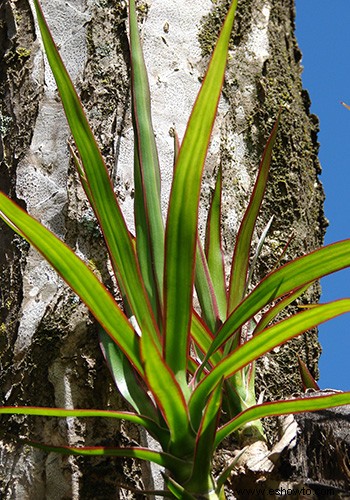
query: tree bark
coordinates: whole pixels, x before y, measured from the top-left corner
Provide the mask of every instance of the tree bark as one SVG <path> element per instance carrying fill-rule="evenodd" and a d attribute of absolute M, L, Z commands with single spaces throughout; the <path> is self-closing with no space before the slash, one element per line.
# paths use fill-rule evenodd
<path fill-rule="evenodd" d="M 224 174 L 223 230 L 226 256 L 230 259 L 239 223 L 250 193 L 263 149 L 280 107 L 285 106 L 266 197 L 259 221 L 256 240 L 273 214 L 274 220 L 255 280 L 274 267 L 289 237 L 294 236 L 283 259 L 301 255 L 321 245 L 326 227 L 317 143 L 318 119 L 309 112 L 309 98 L 301 83 L 301 54 L 294 35 L 294 0 L 247 0 L 238 6 L 224 88 L 204 175 L 201 214 L 206 212 L 217 166 L 222 165 Z M 1 167 L 0 187 L 89 261 L 111 286 L 105 252 L 97 226 L 77 179 L 68 151 L 69 132 L 51 73 L 43 55 L 32 6 L 27 0 L 2 0 L 0 13 L 1 87 Z M 116 408 L 126 407 L 113 389 L 99 350 L 95 326 L 84 307 L 42 259 L 1 223 L 0 259 L 1 301 L 0 345 L 1 353 L 1 404 L 16 405 Z M 126 1 L 103 0 L 93 3 L 82 0 L 43 2 L 44 11 L 63 58 L 76 84 L 107 163 L 127 221 L 131 229 L 133 225 L 132 134 L 129 85 L 130 73 L 126 25 Z M 68 458 L 23 447 L 15 440 L 19 435 L 54 444 L 124 444 L 145 439 L 136 428 L 92 420 L 78 423 L 37 418 L 1 417 L 0 487 L 1 499 L 125 498 L 128 494 L 119 486 L 123 483 L 135 488 L 152 487 L 145 480 L 150 474 L 131 460 Z M 151 87 L 154 122 L 162 169 L 164 213 L 172 175 L 172 127 L 183 137 L 187 120 L 228 5 L 228 1 L 194 0 L 151 0 L 137 2 Z M 296 354 L 300 355 L 316 378 L 320 348 L 315 331 L 306 334 L 271 353 L 258 363 L 258 392 L 264 391 L 265 399 L 286 397 L 301 388 Z M 313 302 L 319 299 L 319 287 L 315 284 L 300 302 Z"/>
<path fill-rule="evenodd" d="M 295 416 L 299 428 L 297 445 L 286 453 L 279 466 L 280 477 L 292 484 L 305 484 L 316 493 L 317 498 L 349 498 L 350 488 L 350 405 L 339 408 L 310 413 L 300 414 Z"/>

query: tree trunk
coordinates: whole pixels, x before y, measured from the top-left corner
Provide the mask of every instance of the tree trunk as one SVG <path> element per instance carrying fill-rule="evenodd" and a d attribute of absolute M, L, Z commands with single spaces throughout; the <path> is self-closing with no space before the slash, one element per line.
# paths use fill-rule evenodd
<path fill-rule="evenodd" d="M 318 177 L 320 172 L 317 137 L 318 121 L 309 111 L 309 98 L 301 83 L 300 51 L 294 36 L 294 0 L 247 0 L 239 5 L 224 88 L 203 181 L 202 211 L 206 210 L 217 167 L 223 165 L 224 185 L 223 229 L 226 256 L 230 258 L 239 223 L 253 183 L 263 148 L 280 107 L 285 107 L 266 197 L 259 222 L 257 238 L 273 214 L 274 219 L 256 278 L 273 268 L 289 238 L 294 235 L 284 259 L 300 255 L 321 245 L 326 225 L 323 213 L 323 189 Z M 32 6 L 27 0 L 2 0 L 0 13 L 1 49 L 1 167 L 0 188 L 90 261 L 108 283 L 108 268 L 100 234 L 77 179 L 68 151 L 69 132 L 51 73 L 42 52 Z M 1 312 L 0 335 L 1 363 L 1 404 L 11 405 L 122 408 L 125 403 L 115 394 L 99 350 L 95 326 L 84 307 L 36 252 L 2 224 L 0 247 Z M 96 2 L 72 1 L 43 2 L 44 11 L 63 58 L 77 86 L 111 173 L 127 221 L 131 229 L 133 224 L 132 136 L 129 80 L 130 76 L 126 25 L 126 2 L 106 0 Z M 68 458 L 23 447 L 15 440 L 19 436 L 29 436 L 34 440 L 56 444 L 122 444 L 144 440 L 137 429 L 125 425 L 92 420 L 81 422 L 19 417 L 1 417 L 0 485 L 1 499 L 104 499 L 123 498 L 128 495 L 121 484 L 140 489 L 153 487 L 146 469 L 130 460 L 77 458 Z M 164 212 L 172 174 L 172 128 L 176 128 L 181 138 L 229 1 L 193 0 L 149 0 L 137 2 L 151 87 L 154 122 L 162 169 Z M 258 363 L 258 392 L 264 391 L 265 399 L 288 396 L 300 388 L 296 354 L 301 356 L 315 377 L 320 350 L 316 332 L 310 332 L 271 353 Z M 320 288 L 316 284 L 301 302 L 318 301 Z M 272 424 L 270 432 L 272 439 L 275 431 Z"/>

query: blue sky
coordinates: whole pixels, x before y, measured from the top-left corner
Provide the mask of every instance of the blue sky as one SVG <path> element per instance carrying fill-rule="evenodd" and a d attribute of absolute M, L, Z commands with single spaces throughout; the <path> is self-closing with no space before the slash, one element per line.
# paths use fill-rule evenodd
<path fill-rule="evenodd" d="M 325 212 L 330 224 L 327 231 L 325 244 L 350 237 L 350 119 L 350 112 L 341 105 L 340 100 L 350 105 L 350 0 L 335 0 L 330 4 L 324 0 L 296 0 L 296 35 L 303 54 L 303 85 L 309 92 L 312 103 L 311 111 L 320 118 L 320 126 L 319 141 L 321 145 L 319 156 L 323 170 L 321 178 L 326 193 Z M 350 313 L 320 326 L 319 336 L 323 351 L 319 364 L 321 375 L 319 382 L 320 388 L 332 388 L 350 391 Z M 332 275 L 322 280 L 322 302 L 344 297 L 350 297 L 350 269 Z"/>

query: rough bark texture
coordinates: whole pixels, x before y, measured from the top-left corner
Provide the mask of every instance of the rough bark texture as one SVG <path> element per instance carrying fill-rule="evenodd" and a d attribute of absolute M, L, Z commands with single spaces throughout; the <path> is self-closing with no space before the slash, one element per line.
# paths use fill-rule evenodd
<path fill-rule="evenodd" d="M 277 449 L 270 454 L 269 459 L 275 464 L 269 472 L 262 472 L 262 466 L 258 470 L 240 471 L 238 467 L 230 479 L 229 491 L 238 499 L 252 498 L 259 499 L 284 497 L 297 500 L 306 498 L 319 499 L 350 499 L 350 434 L 349 430 L 350 406 L 345 406 L 312 413 L 297 414 L 278 418 L 280 434 L 285 432 L 288 436 L 285 442 L 286 445 L 280 454 Z M 318 391 L 308 390 L 306 394 L 295 394 L 296 397 L 312 397 L 333 393 L 331 390 Z M 252 492 L 250 497 L 248 491 Z"/>
<path fill-rule="evenodd" d="M 301 83 L 300 53 L 294 35 L 294 0 L 246 0 L 240 4 L 234 30 L 225 85 L 203 182 L 202 210 L 206 209 L 216 170 L 221 163 L 224 173 L 224 198 L 223 221 L 226 256 L 231 254 L 240 219 L 249 195 L 262 151 L 280 105 L 285 106 L 267 194 L 258 228 L 259 235 L 273 213 L 275 217 L 256 278 L 272 269 L 289 237 L 295 234 L 285 258 L 297 256 L 321 245 L 326 225 L 323 210 L 323 190 L 318 178 L 320 168 L 317 157 L 317 118 L 309 114 L 309 98 Z M 0 187 L 80 253 L 108 280 L 108 270 L 100 235 L 70 162 L 67 145 L 69 134 L 53 80 L 42 53 L 30 3 L 26 0 L 2 0 L 0 14 L 1 85 L 0 89 L 1 147 Z M 0 258 L 1 304 L 0 337 L 1 362 L 0 395 L 2 404 L 79 407 L 120 408 L 124 405 L 113 391 L 99 350 L 95 328 L 84 307 L 42 260 L 1 223 Z M 129 93 L 129 73 L 125 2 L 108 0 L 57 2 L 43 2 L 46 15 L 65 61 L 76 83 L 107 162 L 128 223 L 133 224 L 132 138 Z M 142 478 L 147 476 L 140 466 L 128 460 L 74 459 L 24 448 L 15 441 L 18 435 L 56 444 L 95 444 L 140 442 L 143 438 L 136 429 L 100 421 L 79 422 L 3 417 L 1 422 L 0 497 L 8 499 L 121 498 L 127 494 L 117 486 L 123 483 L 142 488 Z M 175 126 L 181 136 L 223 18 L 229 2 L 204 0 L 151 0 L 138 3 L 151 86 L 155 129 L 160 150 L 164 200 L 168 195 L 172 169 L 172 148 L 171 127 Z M 311 332 L 270 354 L 259 363 L 259 391 L 264 390 L 266 398 L 287 397 L 301 387 L 295 358 L 298 352 L 316 377 L 320 350 L 316 332 Z M 317 285 L 301 300 L 306 302 L 318 300 L 319 290 Z"/>
<path fill-rule="evenodd" d="M 303 483 L 312 489 L 315 493 L 317 498 L 350 498 L 350 459 L 350 406 L 339 408 L 312 413 L 300 414 L 295 417 L 299 428 L 298 441 L 298 446 L 290 450 L 283 459 L 279 468 L 282 478 L 290 483 L 299 484 Z"/>

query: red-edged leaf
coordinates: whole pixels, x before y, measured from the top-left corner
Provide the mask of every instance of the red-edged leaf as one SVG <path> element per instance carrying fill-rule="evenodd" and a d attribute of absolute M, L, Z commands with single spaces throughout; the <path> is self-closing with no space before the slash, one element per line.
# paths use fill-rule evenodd
<path fill-rule="evenodd" d="M 92 205 L 104 236 L 116 277 L 123 293 L 127 295 L 128 302 L 134 314 L 143 333 L 150 335 L 157 341 L 159 333 L 148 297 L 144 287 L 132 240 L 126 225 L 115 195 L 107 169 L 88 122 L 77 93 L 60 56 L 44 17 L 38 0 L 34 0 L 39 25 L 46 54 L 56 82 L 70 129 L 79 153 L 80 167 L 84 172 L 85 189 L 87 190 L 92 201 Z"/>
<path fill-rule="evenodd" d="M 208 214 L 205 243 L 205 254 L 207 259 L 210 275 L 212 280 L 219 311 L 219 317 L 222 322 L 226 318 L 227 302 L 227 298 L 225 276 L 224 257 L 222 249 L 221 232 L 221 203 L 222 181 L 222 170 L 220 166 L 218 173 L 214 191 Z"/>
<path fill-rule="evenodd" d="M 304 287 L 299 288 L 293 293 L 288 294 L 287 296 L 280 300 L 264 314 L 260 320 L 255 328 L 253 333 L 254 335 L 265 329 L 277 316 L 281 312 L 289 305 L 295 300 L 301 296 L 311 285 L 310 283 Z"/>
<path fill-rule="evenodd" d="M 169 491 L 172 495 L 171 498 L 173 497 L 179 500 L 196 500 L 196 497 L 195 497 L 186 491 L 184 487 L 182 486 L 172 478 L 164 474 L 163 473 L 164 481 L 164 482 Z"/>
<path fill-rule="evenodd" d="M 264 307 L 271 302 L 290 293 L 294 293 L 297 289 L 305 286 L 322 277 L 334 272 L 350 266 L 350 238 L 321 248 L 288 263 L 267 275 L 257 286 L 237 307 L 224 323 L 217 334 L 214 341 L 207 354 L 207 357 L 212 355 L 215 350 L 220 347 L 244 324 Z"/>
<path fill-rule="evenodd" d="M 174 155 L 173 166 L 175 170 L 175 168 L 178 156 L 180 149 L 180 143 L 177 131 L 176 131 L 174 127 L 172 130 L 174 141 Z"/>
<path fill-rule="evenodd" d="M 214 338 L 212 334 L 208 329 L 207 325 L 205 325 L 203 321 L 194 310 L 192 315 L 191 330 L 191 336 L 196 345 L 197 345 L 203 354 L 203 357 L 210 347 L 212 343 Z M 221 361 L 223 353 L 218 349 L 208 361 L 213 365 L 215 365 Z"/>
<path fill-rule="evenodd" d="M 134 176 L 135 190 L 134 205 L 135 227 L 136 237 L 135 241 L 137 254 L 144 284 L 154 313 L 159 327 L 162 327 L 161 303 L 159 289 L 157 282 L 158 278 L 162 278 L 159 273 L 157 279 L 156 272 L 156 268 L 153 254 L 152 243 L 150 232 L 150 222 L 148 218 L 148 210 L 146 206 L 145 195 L 143 184 L 141 169 L 139 162 L 138 152 L 135 146 L 134 161 Z M 158 245 L 161 244 L 164 246 L 164 231 L 158 239 Z"/>
<path fill-rule="evenodd" d="M 193 451 L 194 443 L 194 435 L 189 422 L 188 409 L 184 394 L 174 375 L 169 368 L 163 359 L 158 349 L 150 338 L 141 336 L 141 354 L 143 361 L 145 376 L 145 380 L 156 402 L 157 406 L 161 411 L 165 421 L 170 431 L 171 438 L 169 446 L 169 451 L 179 456 L 184 456 Z"/>
<path fill-rule="evenodd" d="M 195 273 L 195 286 L 202 313 L 202 317 L 212 332 L 216 332 L 221 324 L 218 305 L 213 283 L 211 277 L 207 261 L 199 238 L 197 238 L 196 264 Z"/>
<path fill-rule="evenodd" d="M 112 418 L 120 420 L 125 420 L 141 426 L 148 430 L 152 435 L 157 436 L 164 442 L 169 438 L 169 434 L 168 430 L 160 427 L 150 418 L 130 412 L 109 410 L 87 409 L 73 409 L 55 408 L 41 407 L 23 406 L 13 407 L 9 406 L 7 407 L 0 407 L 0 414 L 15 415 L 22 415 L 48 417 L 66 418 L 70 418 L 74 417 L 79 418 Z"/>
<path fill-rule="evenodd" d="M 248 288 L 251 284 L 253 274 L 257 263 L 259 258 L 268 233 L 270 230 L 274 217 L 275 216 L 272 216 L 265 227 L 259 239 L 255 253 L 249 268 L 246 285 L 244 292 L 244 296 L 246 295 Z"/>
<path fill-rule="evenodd" d="M 234 0 L 231 5 L 216 46 L 205 78 L 193 109 L 180 150 L 175 168 L 166 226 L 164 293 L 165 314 L 164 318 L 165 334 L 164 352 L 166 361 L 183 387 L 187 384 L 186 373 L 190 326 L 191 322 L 197 227 L 199 197 L 202 172 L 222 86 L 230 37 L 237 1 Z"/>
<path fill-rule="evenodd" d="M 213 489 L 213 483 L 211 477 L 212 457 L 214 444 L 221 407 L 222 399 L 223 380 L 221 380 L 214 389 L 209 399 L 204 411 L 200 427 L 198 432 L 194 457 L 194 462 L 191 478 L 186 486 L 192 492 L 198 494 L 204 494 Z"/>
<path fill-rule="evenodd" d="M 148 417 L 159 423 L 159 414 L 153 402 L 147 393 L 145 388 L 129 361 L 123 353 L 102 328 L 99 328 L 98 335 L 99 333 L 100 346 L 105 359 L 117 388 L 121 394 L 136 411 L 140 414 Z"/>
<path fill-rule="evenodd" d="M 122 457 L 129 457 L 155 463 L 171 471 L 183 468 L 183 470 L 188 470 L 189 466 L 188 462 L 179 459 L 167 453 L 154 451 L 146 448 L 138 447 L 119 448 L 107 447 L 100 447 L 96 446 L 92 447 L 55 446 L 39 443 L 34 441 L 26 440 L 25 443 L 33 447 L 49 452 L 54 452 L 66 455 L 87 456 L 99 456 Z"/>
<path fill-rule="evenodd" d="M 96 319 L 110 336 L 119 346 L 141 375 L 143 371 L 139 357 L 139 344 L 137 335 L 109 292 L 88 267 L 72 250 L 41 224 L 26 213 L 0 192 L 0 217 L 14 230 L 23 237 L 46 258 L 49 263 L 76 293 L 87 306 Z"/>
<path fill-rule="evenodd" d="M 255 420 L 267 417 L 306 412 L 318 411 L 324 409 L 346 405 L 350 405 L 350 392 L 346 392 L 320 396 L 313 396 L 281 401 L 277 401 L 270 403 L 265 403 L 251 407 L 243 412 L 219 429 L 216 436 L 215 447 L 217 447 L 223 439 L 243 426 L 248 423 Z"/>
<path fill-rule="evenodd" d="M 301 376 L 304 391 L 311 388 L 316 390 L 320 390 L 320 389 L 317 383 L 311 374 L 307 366 L 298 355 L 297 357 L 298 361 L 299 369 Z"/>
<path fill-rule="evenodd" d="M 144 61 L 138 29 L 134 0 L 129 0 L 129 22 L 132 88 L 133 118 L 136 145 L 134 166 L 135 178 L 135 219 L 137 247 L 143 275 L 148 286 L 147 290 L 150 296 L 154 311 L 160 321 L 159 315 L 162 303 L 164 259 L 164 228 L 162 216 L 160 192 L 160 170 L 157 149 L 152 125 L 150 92 L 146 67 Z"/>
<path fill-rule="evenodd" d="M 280 118 L 280 112 L 276 121 L 265 148 L 252 194 L 250 198 L 250 201 L 242 221 L 240 227 L 237 237 L 232 261 L 229 290 L 228 309 L 228 315 L 232 312 L 243 299 L 246 286 L 247 274 L 249 263 L 251 243 L 256 221 L 266 188 L 272 154 L 272 150 L 276 139 Z"/>
<path fill-rule="evenodd" d="M 201 381 L 192 394 L 189 405 L 192 424 L 197 428 L 200 421 L 205 402 L 212 390 L 222 377 L 226 379 L 230 377 L 236 372 L 256 359 L 276 347 L 332 318 L 350 311 L 350 299 L 343 299 L 326 304 L 319 305 L 311 309 L 299 313 L 276 324 L 254 336 L 252 339 L 240 346 L 232 353 L 226 357 Z"/>

